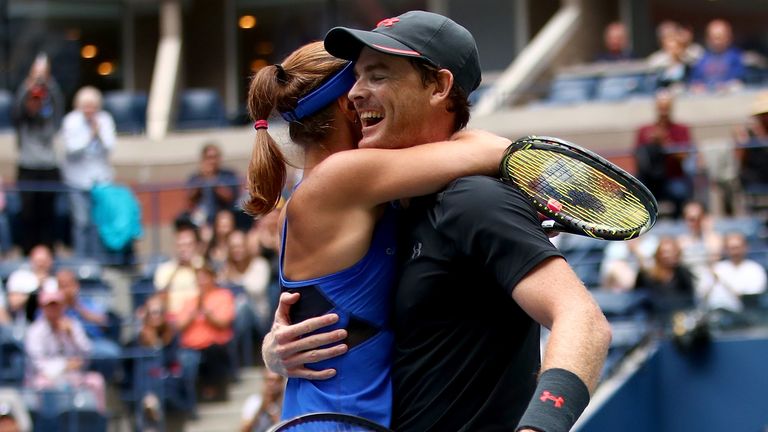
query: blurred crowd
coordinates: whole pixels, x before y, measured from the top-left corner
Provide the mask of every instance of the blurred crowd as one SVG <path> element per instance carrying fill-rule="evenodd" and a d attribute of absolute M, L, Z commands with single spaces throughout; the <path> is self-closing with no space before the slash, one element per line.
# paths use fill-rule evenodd
<path fill-rule="evenodd" d="M 241 367 L 254 364 L 260 341 L 270 325 L 279 294 L 277 210 L 255 222 L 239 209 L 244 174 L 223 166 L 221 148 L 214 142 L 206 143 L 200 151 L 199 168 L 186 179 L 187 203 L 173 223 L 173 250 L 161 256 L 136 257 L 133 248 L 142 231 L 139 204 L 130 189 L 116 183 L 110 155 L 117 143 L 114 118 L 102 108 L 101 91 L 88 85 L 77 91 L 69 113 L 45 55 L 37 56 L 14 101 L 13 118 L 18 146 L 15 206 L 2 189 L 12 180 L 0 178 L 0 256 L 5 257 L 0 287 L 0 382 L 11 385 L 12 393 L 0 393 L 0 430 L 29 430 L 29 410 L 39 418 L 56 419 L 57 414 L 74 408 L 106 418 L 110 391 L 136 412 L 134 420 L 137 430 L 159 430 L 171 416 L 196 417 L 198 401 L 224 400 Z M 674 118 L 674 98 L 685 92 L 730 92 L 742 87 L 748 65 L 766 67 L 765 60 L 735 48 L 730 23 L 715 19 L 707 26 L 704 46 L 695 43 L 692 28 L 668 20 L 660 24 L 657 31 L 659 50 L 645 60 L 658 74 L 655 121 L 638 129 L 633 150 L 638 176 L 660 201 L 663 216 L 677 227 L 660 234 L 650 233 L 637 240 L 607 244 L 601 257 L 599 276 L 594 287 L 616 292 L 641 291 L 648 294 L 650 311 L 658 316 L 699 306 L 737 316 L 758 303 L 766 290 L 767 247 L 764 216 L 738 199 L 746 193 L 768 193 L 768 92 L 755 98 L 751 117 L 733 131 L 735 176 L 711 176 L 690 128 Z M 242 431 L 263 431 L 279 417 L 283 379 L 264 371 L 262 393 L 251 395 L 243 408 Z M 604 31 L 605 50 L 596 60 L 614 62 L 634 59 L 623 24 L 613 22 Z M 717 187 L 724 197 L 718 216 L 751 218 L 759 221 L 760 230 L 719 229 L 708 211 L 708 187 Z M 117 308 L 110 284 L 98 275 L 102 268 L 112 268 L 130 277 L 130 307 Z M 52 141 L 60 135 L 65 154 L 60 161 Z M 285 194 L 286 199 L 301 172 L 292 172 Z M 63 393 L 70 405 L 50 402 Z M 17 426 L 3 429 L 10 418 Z"/>

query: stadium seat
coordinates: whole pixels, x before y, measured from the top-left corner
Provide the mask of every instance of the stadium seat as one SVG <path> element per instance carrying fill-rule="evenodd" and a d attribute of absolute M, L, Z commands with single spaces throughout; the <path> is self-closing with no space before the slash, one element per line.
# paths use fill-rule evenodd
<path fill-rule="evenodd" d="M 89 258 L 77 257 L 71 256 L 73 257 L 58 258 L 56 262 L 56 270 L 67 269 L 72 270 L 80 281 L 100 280 L 102 275 L 102 264 L 96 260 Z"/>
<path fill-rule="evenodd" d="M 133 281 L 130 288 L 132 301 L 132 309 L 135 310 L 144 304 L 147 298 L 148 298 L 156 291 L 153 279 L 151 276 L 142 276 Z"/>
<path fill-rule="evenodd" d="M 222 101 L 217 91 L 213 89 L 200 88 L 198 89 L 188 89 L 181 92 L 177 121 L 176 125 L 177 129 L 194 129 L 224 127 L 227 123 L 225 109 Z"/>
<path fill-rule="evenodd" d="M 104 94 L 103 103 L 104 109 L 112 115 L 118 132 L 123 133 L 141 133 L 145 130 L 146 124 L 147 94 L 143 92 L 119 91 L 109 91 Z"/>
<path fill-rule="evenodd" d="M 596 82 L 596 78 L 591 76 L 587 77 L 569 77 L 556 77 L 552 83 L 548 100 L 549 102 L 558 104 L 563 103 L 578 103 L 587 101 L 593 98 Z"/>
<path fill-rule="evenodd" d="M 0 131 L 4 130 L 8 130 L 12 128 L 11 115 L 11 110 L 13 102 L 13 96 L 11 92 L 7 90 L 0 89 Z"/>
<path fill-rule="evenodd" d="M 631 96 L 641 94 L 647 93 L 646 76 L 641 74 L 630 74 L 626 75 L 608 75 L 601 78 L 596 85 L 595 96 L 595 100 L 606 101 L 616 101 L 623 100 Z"/>

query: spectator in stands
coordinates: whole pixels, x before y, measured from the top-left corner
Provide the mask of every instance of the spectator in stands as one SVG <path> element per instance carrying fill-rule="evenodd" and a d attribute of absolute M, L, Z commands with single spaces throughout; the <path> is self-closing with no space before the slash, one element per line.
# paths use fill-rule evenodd
<path fill-rule="evenodd" d="M 617 21 L 611 23 L 606 26 L 603 36 L 604 42 L 604 51 L 597 57 L 596 61 L 603 62 L 621 61 L 632 60 L 634 56 L 630 48 L 629 43 L 626 26 L 622 23 Z"/>
<path fill-rule="evenodd" d="M 677 240 L 681 250 L 683 263 L 696 273 L 698 268 L 707 269 L 714 263 L 720 259 L 723 248 L 723 236 L 715 230 L 713 221 L 703 203 L 696 201 L 691 201 L 685 204 L 683 211 L 683 216 L 687 231 L 679 236 Z"/>
<path fill-rule="evenodd" d="M 235 220 L 233 212 L 228 209 L 222 209 L 217 212 L 212 229 L 208 230 L 210 233 L 206 239 L 203 235 L 204 242 L 206 243 L 205 250 L 205 256 L 212 264 L 217 269 L 221 269 L 227 260 L 228 244 L 228 238 L 235 229 Z"/>
<path fill-rule="evenodd" d="M 95 359 L 93 363 L 95 369 L 101 372 L 107 380 L 112 378 L 122 350 L 119 345 L 105 334 L 104 330 L 109 324 L 107 312 L 101 305 L 90 298 L 80 296 L 80 283 L 75 274 L 69 269 L 58 270 L 56 275 L 58 286 L 63 295 L 66 316 L 73 320 L 78 321 L 85 331 L 91 343 L 91 354 Z"/>
<path fill-rule="evenodd" d="M 129 381 L 131 385 L 138 386 L 134 394 L 140 395 L 144 417 L 143 424 L 158 424 L 165 416 L 165 411 L 169 409 L 180 411 L 187 411 L 190 407 L 191 396 L 188 392 L 184 379 L 179 354 L 179 335 L 173 323 L 169 321 L 164 305 L 164 301 L 161 295 L 155 294 L 147 299 L 140 312 L 142 324 L 138 336 L 130 345 L 160 350 L 160 370 L 152 370 L 159 365 L 152 359 L 139 358 L 137 367 L 127 367 L 126 372 L 131 373 L 137 372 L 144 375 L 139 377 L 135 376 Z M 157 376 L 161 377 L 161 384 L 156 381 Z M 159 399 L 164 395 L 163 404 Z"/>
<path fill-rule="evenodd" d="M 37 303 L 37 293 L 40 287 L 40 282 L 33 272 L 25 268 L 21 268 L 11 273 L 7 283 L 7 303 L 9 318 L 11 326 L 10 328 L 11 336 L 18 341 L 22 341 L 29 325 L 34 319 L 37 306 L 30 303 Z"/>
<path fill-rule="evenodd" d="M 108 158 L 116 143 L 115 124 L 111 115 L 102 109 L 102 93 L 93 86 L 85 86 L 78 90 L 74 98 L 74 109 L 63 118 L 62 135 L 66 156 L 63 166 L 65 182 L 71 189 L 69 194 L 72 225 L 72 240 L 74 252 L 77 256 L 98 257 L 101 243 L 91 219 L 92 202 L 90 192 L 92 187 L 100 183 L 111 183 L 115 174 Z"/>
<path fill-rule="evenodd" d="M 11 406 L 8 403 L 4 402 L 0 404 L 0 432 L 21 432 L 21 428 L 15 416 Z"/>
<path fill-rule="evenodd" d="M 75 387 L 90 390 L 94 407 L 103 412 L 105 408 L 105 387 L 104 378 L 98 373 L 85 371 L 86 363 L 91 350 L 91 344 L 83 328 L 80 323 L 65 316 L 64 295 L 56 288 L 42 290 L 39 297 L 40 304 L 43 312 L 29 328 L 25 342 L 25 351 L 28 357 L 28 385 L 34 389 Z"/>
<path fill-rule="evenodd" d="M 227 346 L 233 338 L 233 323 L 235 316 L 235 307 L 234 298 L 230 290 L 216 286 L 216 272 L 209 263 L 205 263 L 196 270 L 197 281 L 200 290 L 196 298 L 187 299 L 178 315 L 177 323 L 181 336 L 181 345 L 184 349 L 183 361 L 185 370 L 193 370 L 193 364 L 198 363 L 198 378 L 201 384 L 201 394 L 204 399 L 226 398 L 227 384 L 230 377 L 231 361 Z"/>
<path fill-rule="evenodd" d="M 678 23 L 671 21 L 664 21 L 657 28 L 657 35 L 661 49 L 648 57 L 647 62 L 649 67 L 657 72 L 657 88 L 668 88 L 675 93 L 680 93 L 684 90 L 690 76 L 693 61 L 686 56 L 685 47 L 684 43 L 681 37 L 681 30 Z"/>
<path fill-rule="evenodd" d="M 48 60 L 45 55 L 39 55 L 32 65 L 28 75 L 17 92 L 12 113 L 12 119 L 16 130 L 19 156 L 17 163 L 17 184 L 22 189 L 21 198 L 22 204 L 20 217 L 24 225 L 20 233 L 20 242 L 24 255 L 28 254 L 35 245 L 43 244 L 53 247 L 55 240 L 54 224 L 52 223 L 55 207 L 55 193 L 50 191 L 57 187 L 60 180 L 60 173 L 53 143 L 54 137 L 59 127 L 64 107 L 64 100 L 58 85 L 51 75 Z"/>
<path fill-rule="evenodd" d="M 2 258 L 10 253 L 13 246 L 13 239 L 11 234 L 10 223 L 7 210 L 6 194 L 3 185 L 3 179 L 0 175 L 0 258 Z"/>
<path fill-rule="evenodd" d="M 694 41 L 694 34 L 693 27 L 689 24 L 681 24 L 679 27 L 679 37 L 684 48 L 685 53 L 684 57 L 689 64 L 694 65 L 702 58 L 705 52 L 704 48 L 701 45 Z"/>
<path fill-rule="evenodd" d="M 692 179 L 686 174 L 684 163 L 690 157 L 691 143 L 691 135 L 688 126 L 674 121 L 672 115 L 674 100 L 670 92 L 666 91 L 659 91 L 655 96 L 656 119 L 654 123 L 642 126 L 636 133 L 635 154 L 638 177 L 658 199 L 670 201 L 674 206 L 673 217 L 680 218 L 684 202 L 689 199 L 693 191 Z"/>
<path fill-rule="evenodd" d="M 750 122 L 745 126 L 738 127 L 735 131 L 735 139 L 738 146 L 739 159 L 741 163 L 740 170 L 740 180 L 746 192 L 768 193 L 768 145 L 768 92 L 763 92 L 758 95 L 753 104 Z"/>
<path fill-rule="evenodd" d="M 197 226 L 183 218 L 177 220 L 175 224 L 175 256 L 172 260 L 161 263 L 157 268 L 154 275 L 154 284 L 157 291 L 162 292 L 167 303 L 166 309 L 173 321 L 187 300 L 197 298 L 198 289 L 194 266 L 201 264 L 202 259 L 199 253 L 200 236 Z"/>
<path fill-rule="evenodd" d="M 725 236 L 725 250 L 727 259 L 715 263 L 713 268 L 714 280 L 711 289 L 705 294 L 706 304 L 712 309 L 721 308 L 736 312 L 742 312 L 745 303 L 749 305 L 754 304 L 757 297 L 766 291 L 766 271 L 764 267 L 755 261 L 746 258 L 748 250 L 747 242 L 744 235 L 736 231 Z"/>
<path fill-rule="evenodd" d="M 694 68 L 691 75 L 691 89 L 696 92 L 711 91 L 726 91 L 741 87 L 745 72 L 741 51 L 732 45 L 732 32 L 731 25 L 725 20 L 717 19 L 710 22 L 707 27 L 707 50 Z"/>
<path fill-rule="evenodd" d="M 269 261 L 270 265 L 270 281 L 267 290 L 268 301 L 271 306 L 269 309 L 269 317 L 267 323 L 267 329 L 271 324 L 280 294 L 279 273 L 279 230 L 278 226 L 280 210 L 286 202 L 281 200 L 273 211 L 263 216 L 259 220 L 256 226 L 248 233 L 247 240 L 248 248 L 252 256 L 261 255 Z"/>
<path fill-rule="evenodd" d="M 693 308 L 694 303 L 694 284 L 693 275 L 689 269 L 681 263 L 681 251 L 675 239 L 668 237 L 663 237 L 659 241 L 652 264 L 643 266 L 638 275 L 635 284 L 635 289 L 643 289 L 647 291 L 650 299 L 651 312 L 664 321 L 672 312 L 681 309 Z"/>
<path fill-rule="evenodd" d="M 256 326 L 261 335 L 265 334 L 268 330 L 270 311 L 272 306 L 268 294 L 268 288 L 272 277 L 270 263 L 260 252 L 260 247 L 256 246 L 258 254 L 252 255 L 246 244 L 246 234 L 240 231 L 235 231 L 228 237 L 228 255 L 227 260 L 220 274 L 221 281 L 226 284 L 234 284 L 242 286 L 248 297 L 247 301 L 256 319 Z"/>
<path fill-rule="evenodd" d="M 264 368 L 262 374 L 262 390 L 261 394 L 254 394 L 248 397 L 243 406 L 241 432 L 264 432 L 279 421 L 282 408 L 282 404 L 285 381 L 281 375 Z"/>
<path fill-rule="evenodd" d="M 188 211 L 191 216 L 192 221 L 200 227 L 213 224 L 215 216 L 219 210 L 225 209 L 232 210 L 240 191 L 239 180 L 235 172 L 221 167 L 221 151 L 218 145 L 209 142 L 202 148 L 199 170 L 188 179 L 189 194 Z"/>
<path fill-rule="evenodd" d="M 646 234 L 641 237 L 624 242 L 611 242 L 605 247 L 600 269 L 600 280 L 601 288 L 617 292 L 625 292 L 634 288 L 638 273 L 641 268 L 649 266 L 658 245 L 658 238 L 650 234 Z"/>

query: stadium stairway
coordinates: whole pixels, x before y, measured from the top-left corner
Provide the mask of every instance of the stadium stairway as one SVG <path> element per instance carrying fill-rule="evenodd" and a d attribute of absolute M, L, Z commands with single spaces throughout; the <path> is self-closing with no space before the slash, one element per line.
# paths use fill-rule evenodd
<path fill-rule="evenodd" d="M 187 422 L 184 429 L 185 432 L 230 432 L 239 430 L 243 404 L 250 395 L 261 392 L 262 384 L 262 366 L 256 367 L 247 367 L 240 370 L 239 380 L 229 385 L 229 397 L 227 401 L 221 402 L 202 402 L 198 406 L 199 419 Z"/>

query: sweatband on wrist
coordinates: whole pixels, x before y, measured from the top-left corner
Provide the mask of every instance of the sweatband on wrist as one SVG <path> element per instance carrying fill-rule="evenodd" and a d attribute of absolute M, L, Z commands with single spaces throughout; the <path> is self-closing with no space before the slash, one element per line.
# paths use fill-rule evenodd
<path fill-rule="evenodd" d="M 587 387 L 581 379 L 573 373 L 564 369 L 554 368 L 547 370 L 541 374 L 535 393 L 521 419 L 516 430 L 531 429 L 542 432 L 568 432 L 589 403 L 590 395 Z"/>

